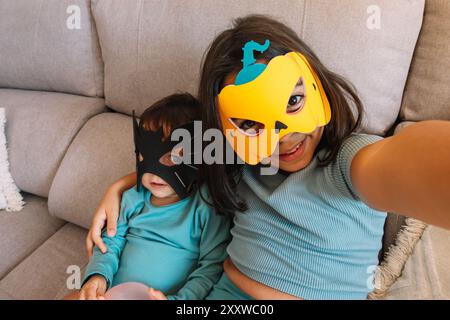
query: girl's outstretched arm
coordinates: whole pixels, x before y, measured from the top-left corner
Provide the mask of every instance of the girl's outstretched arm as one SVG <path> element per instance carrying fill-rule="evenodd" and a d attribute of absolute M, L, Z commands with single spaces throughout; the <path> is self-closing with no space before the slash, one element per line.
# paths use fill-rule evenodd
<path fill-rule="evenodd" d="M 104 254 L 107 250 L 102 238 L 101 235 L 102 230 L 106 222 L 107 228 L 107 234 L 111 237 L 115 235 L 117 228 L 117 222 L 120 210 L 120 204 L 122 193 L 136 184 L 137 180 L 136 171 L 121 178 L 112 184 L 107 190 L 101 201 L 101 202 L 94 215 L 92 224 L 86 239 L 86 246 L 89 258 L 92 256 L 94 245 L 96 245 Z"/>
<path fill-rule="evenodd" d="M 372 207 L 381 211 L 392 212 L 416 218 L 428 223 L 450 229 L 450 121 L 424 121 L 406 127 L 395 136 L 387 138 L 361 149 L 354 158 L 351 165 L 351 176 L 352 182 L 362 200 Z"/>

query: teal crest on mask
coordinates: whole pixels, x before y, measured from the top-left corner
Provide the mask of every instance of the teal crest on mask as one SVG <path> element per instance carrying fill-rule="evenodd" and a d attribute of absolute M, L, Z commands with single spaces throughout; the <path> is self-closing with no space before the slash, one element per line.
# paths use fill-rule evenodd
<path fill-rule="evenodd" d="M 243 67 L 236 77 L 235 85 L 239 85 L 247 83 L 252 81 L 258 77 L 266 68 L 266 64 L 256 63 L 256 59 L 254 57 L 254 50 L 262 53 L 267 50 L 270 45 L 270 41 L 266 40 L 264 44 L 260 44 L 252 40 L 246 43 L 243 48 L 243 57 L 242 61 L 243 63 Z"/>

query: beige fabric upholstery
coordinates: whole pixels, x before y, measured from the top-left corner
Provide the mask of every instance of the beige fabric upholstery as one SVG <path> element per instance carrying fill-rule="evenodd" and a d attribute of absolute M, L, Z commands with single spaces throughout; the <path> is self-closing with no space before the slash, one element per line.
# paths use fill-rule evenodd
<path fill-rule="evenodd" d="M 65 222 L 50 216 L 47 207 L 47 199 L 27 194 L 25 196 L 26 206 L 19 212 L 12 212 L 0 211 L 0 279 L 2 278 L 18 264 L 58 230 L 63 226 Z"/>
<path fill-rule="evenodd" d="M 51 183 L 61 160 L 70 143 L 83 124 L 92 116 L 105 110 L 103 98 L 91 98 L 59 93 L 44 92 L 24 90 L 0 89 L 0 106 L 5 108 L 7 121 L 6 134 L 9 150 L 10 170 L 16 185 L 22 190 L 47 198 Z"/>
<path fill-rule="evenodd" d="M 24 0 L 0 0 L 0 62 L 0 87 L 55 91 L 78 94 L 89 96 L 103 96 L 103 68 L 97 34 L 90 10 L 90 0 L 36 0 L 32 1 Z M 68 21 L 71 26 L 73 11 L 66 12 L 71 5 L 79 7 L 80 29 L 70 29 L 66 26 Z"/>
<path fill-rule="evenodd" d="M 450 120 L 450 18 L 450 1 L 446 0 L 430 0 L 426 2 L 424 21 L 419 40 L 416 48 L 404 97 L 401 113 L 401 118 L 405 120 L 415 121 L 435 119 L 446 120 Z"/>
<path fill-rule="evenodd" d="M 350 80 L 356 87 L 365 106 L 366 116 L 363 127 L 365 132 L 382 135 L 394 124 L 400 108 L 402 96 L 414 49 L 421 26 L 424 4 L 424 0 L 403 0 L 399 1 L 385 0 L 381 1 L 363 0 L 359 1 L 347 0 L 341 0 L 332 4 L 327 0 L 313 0 L 308 2 L 307 13 L 303 34 L 304 39 L 318 54 L 322 61 L 334 71 Z M 374 13 L 373 5 L 379 8 L 380 18 L 380 29 L 369 29 L 367 25 Z"/>
<path fill-rule="evenodd" d="M 346 77 L 355 84 L 365 104 L 368 117 L 364 131 L 382 135 L 395 121 L 400 107 L 402 94 L 422 20 L 424 0 L 382 0 L 376 2 L 381 11 L 381 28 L 374 30 L 367 29 L 366 22 L 370 17 L 366 10 L 374 1 L 366 0 L 360 1 L 340 0 L 338 5 L 327 0 L 284 1 L 282 6 L 277 1 L 266 0 L 211 2 L 195 0 L 181 6 L 178 0 L 160 1 L 147 1 L 93 0 L 93 11 L 99 34 L 105 68 L 105 94 L 107 105 L 116 110 L 130 114 L 134 108 L 139 113 L 156 100 L 176 90 L 196 92 L 201 58 L 206 49 L 217 33 L 231 26 L 231 19 L 251 13 L 270 14 L 291 26 L 316 52 L 327 66 Z"/>
<path fill-rule="evenodd" d="M 84 227 L 88 228 L 91 223 L 91 218 L 108 186 L 122 176 L 135 170 L 134 146 L 132 132 L 132 122 L 131 117 L 115 113 L 103 113 L 89 120 L 79 133 L 68 150 L 55 177 L 49 196 L 49 209 L 51 214 Z"/>
<path fill-rule="evenodd" d="M 91 96 L 103 96 L 103 69 L 95 26 L 90 11 L 90 0 L 0 0 L 0 87 L 55 91 Z M 69 6 L 75 6 L 79 7 L 80 29 L 68 29 L 67 21 L 71 22 L 72 11 L 66 12 Z"/>
<path fill-rule="evenodd" d="M 1 289 L 0 291 L 0 300 L 13 300 L 13 297 L 8 294 L 7 293 L 2 291 Z"/>
<path fill-rule="evenodd" d="M 200 63 L 203 54 L 215 35 L 231 25 L 231 18 L 253 13 L 270 14 L 285 22 L 293 28 L 300 26 L 303 18 L 303 0 L 284 0 L 283 5 L 271 0 L 245 1 L 233 0 L 224 2 L 195 0 L 184 2 L 173 0 L 166 1 L 118 0 L 94 0 L 92 6 L 100 41 L 105 68 L 105 94 L 107 105 L 118 111 L 130 114 L 134 108 L 140 113 L 158 99 L 179 90 L 195 93 L 198 84 Z"/>
<path fill-rule="evenodd" d="M 395 134 L 397 133 L 404 128 L 410 125 L 416 123 L 412 121 L 403 121 L 405 122 L 400 122 L 396 127 L 394 133 Z"/>
<path fill-rule="evenodd" d="M 69 276 L 67 272 L 69 266 L 78 266 L 81 270 L 80 275 L 83 276 L 84 269 L 87 264 L 88 260 L 85 248 L 85 239 L 87 231 L 72 224 L 67 224 L 44 243 L 10 273 L 0 281 L 0 297 L 6 295 L 14 299 L 60 299 L 68 292 L 66 283 Z"/>

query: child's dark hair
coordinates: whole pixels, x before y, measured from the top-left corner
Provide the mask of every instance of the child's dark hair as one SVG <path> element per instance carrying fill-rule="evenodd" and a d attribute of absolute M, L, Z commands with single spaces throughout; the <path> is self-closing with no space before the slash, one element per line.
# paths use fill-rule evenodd
<path fill-rule="evenodd" d="M 325 127 L 321 141 L 315 151 L 325 150 L 325 156 L 319 160 L 319 165 L 324 166 L 334 161 L 343 142 L 350 134 L 358 128 L 361 122 L 363 107 L 354 87 L 342 77 L 334 73 L 325 67 L 314 53 L 297 35 L 294 31 L 282 23 L 266 16 L 260 15 L 251 15 L 235 20 L 231 29 L 226 30 L 218 35 L 210 46 L 202 64 L 201 77 L 198 97 L 204 109 L 203 116 L 204 129 L 215 128 L 221 128 L 221 124 L 216 103 L 216 98 L 223 86 L 225 77 L 231 73 L 240 70 L 242 66 L 242 48 L 248 41 L 253 40 L 262 44 L 266 39 L 270 40 L 270 47 L 262 53 L 255 53 L 255 59 L 263 59 L 268 61 L 275 57 L 293 51 L 302 53 L 319 76 L 330 103 L 332 116 L 330 123 Z M 223 212 L 232 213 L 236 210 L 245 211 L 247 207 L 245 203 L 238 195 L 236 191 L 237 184 L 236 179 L 241 173 L 242 165 L 228 165 L 214 164 L 206 167 L 202 178 L 207 184 L 216 209 Z"/>
<path fill-rule="evenodd" d="M 156 131 L 163 127 L 164 139 L 167 139 L 173 129 L 195 120 L 201 120 L 202 109 L 199 101 L 195 97 L 188 93 L 178 93 L 167 96 L 156 102 L 144 111 L 140 118 L 140 121 L 145 129 L 149 131 Z"/>

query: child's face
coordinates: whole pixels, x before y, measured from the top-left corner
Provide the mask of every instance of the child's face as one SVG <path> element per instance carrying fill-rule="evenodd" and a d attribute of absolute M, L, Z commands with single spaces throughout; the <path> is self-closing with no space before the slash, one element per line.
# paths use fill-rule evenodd
<path fill-rule="evenodd" d="M 158 176 L 151 173 L 145 173 L 142 177 L 142 185 L 150 191 L 152 195 L 157 197 L 160 198 L 167 198 L 176 197 L 177 195 L 170 185 L 169 185 L 163 180 L 159 177 Z"/>
<path fill-rule="evenodd" d="M 150 191 L 152 195 L 158 198 L 177 198 L 178 196 L 171 186 L 158 176 L 154 174 L 150 173 L 144 173 L 142 177 L 142 185 Z M 175 165 L 171 158 L 171 151 L 163 156 L 160 160 L 161 164 L 169 166 Z M 141 157 L 143 155 L 138 155 Z"/>
<path fill-rule="evenodd" d="M 306 167 L 312 160 L 314 156 L 314 152 L 320 141 L 323 133 L 323 127 L 319 127 L 315 130 L 308 134 L 296 132 L 285 135 L 280 139 L 279 146 L 274 156 L 279 159 L 277 163 L 272 163 L 272 165 L 277 166 L 282 170 L 288 172 L 296 172 Z M 287 113 L 294 113 L 303 107 L 306 97 L 305 90 L 301 78 L 293 90 L 286 109 Z M 245 131 L 249 130 L 256 131 L 264 129 L 264 124 L 245 119 L 232 119 L 241 130 Z M 228 75 L 225 79 L 225 86 L 234 83 L 238 72 L 235 72 Z M 258 59 L 258 62 L 265 62 Z"/>

